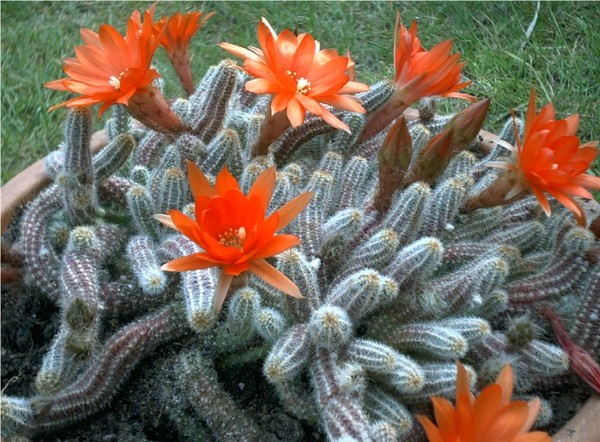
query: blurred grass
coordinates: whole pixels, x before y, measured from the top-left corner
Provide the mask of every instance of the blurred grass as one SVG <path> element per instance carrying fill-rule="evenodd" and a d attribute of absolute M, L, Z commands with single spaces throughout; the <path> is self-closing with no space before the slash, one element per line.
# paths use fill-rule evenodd
<path fill-rule="evenodd" d="M 535 14 L 536 2 L 380 2 L 161 2 L 158 6 L 159 17 L 178 11 L 202 10 L 218 12 L 192 41 L 193 69 L 197 81 L 208 67 L 227 55 L 215 44 L 224 40 L 243 46 L 256 43 L 256 25 L 261 16 L 266 17 L 277 31 L 288 28 L 311 33 L 321 42 L 322 47 L 334 47 L 344 53 L 349 47 L 357 64 L 358 80 L 370 83 L 392 76 L 392 48 L 395 11 L 400 10 L 405 24 L 416 18 L 423 45 L 428 48 L 445 39 L 452 38 L 466 63 L 465 74 L 475 82 L 467 91 L 479 97 L 489 96 L 493 98 L 486 130 L 496 131 L 508 116 L 511 108 L 521 111 L 525 110 L 530 86 L 535 85 L 538 91 L 538 107 L 552 99 L 560 118 L 578 112 L 581 119 L 579 134 L 582 142 L 600 139 L 598 100 L 600 89 L 600 30 L 596 24 L 600 13 L 600 2 L 542 2 L 537 23 L 528 41 L 524 35 Z M 1 150 L 2 156 L 1 181 L 5 182 L 29 164 L 55 149 L 62 137 L 63 108 L 48 114 L 48 107 L 68 99 L 65 93 L 44 89 L 44 82 L 63 77 L 62 58 L 73 55 L 73 46 L 81 44 L 79 28 L 86 27 L 96 30 L 103 23 L 108 23 L 123 31 L 131 10 L 149 8 L 150 2 L 15 2 L 1 1 L 2 38 Z M 183 93 L 165 55 L 160 52 L 154 63 L 167 82 L 167 93 L 171 98 Z M 600 159 L 594 164 L 594 172 L 600 176 Z M 96 122 L 98 130 L 103 122 Z"/>

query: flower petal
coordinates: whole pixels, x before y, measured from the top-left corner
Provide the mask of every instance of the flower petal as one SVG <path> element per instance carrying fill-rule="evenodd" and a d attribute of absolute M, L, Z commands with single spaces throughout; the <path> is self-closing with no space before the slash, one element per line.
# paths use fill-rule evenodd
<path fill-rule="evenodd" d="M 186 160 L 187 164 L 188 175 L 189 185 L 194 198 L 201 196 L 212 197 L 215 193 L 215 189 L 206 178 L 202 171 L 198 168 L 196 164 L 188 159 Z"/>
<path fill-rule="evenodd" d="M 218 266 L 218 264 L 205 253 L 195 253 L 197 254 L 190 255 L 175 259 L 166 263 L 161 266 L 161 270 L 166 271 L 177 272 L 203 269 Z"/>
<path fill-rule="evenodd" d="M 297 245 L 301 242 L 299 238 L 294 235 L 281 234 L 273 237 L 269 243 L 263 247 L 259 249 L 254 256 L 252 257 L 256 259 L 261 258 L 265 258 L 275 256 L 280 253 L 288 249 Z"/>
<path fill-rule="evenodd" d="M 287 226 L 295 217 L 307 207 L 314 193 L 312 192 L 306 192 L 296 197 L 277 210 L 277 212 L 279 215 L 279 221 L 276 228 L 276 232 L 280 230 Z"/>
<path fill-rule="evenodd" d="M 259 197 L 264 207 L 268 207 L 275 187 L 276 175 L 275 167 L 269 167 L 257 178 L 251 187 L 248 193 L 248 198 L 255 195 Z"/>
<path fill-rule="evenodd" d="M 296 298 L 304 298 L 296 285 L 284 275 L 268 263 L 263 259 L 251 260 L 249 270 L 256 275 L 272 286 L 286 294 Z"/>
<path fill-rule="evenodd" d="M 234 277 L 235 276 L 226 274 L 224 272 L 220 272 L 218 283 L 215 292 L 215 301 L 214 308 L 217 313 L 221 310 L 222 306 L 227 295 L 230 287 Z"/>

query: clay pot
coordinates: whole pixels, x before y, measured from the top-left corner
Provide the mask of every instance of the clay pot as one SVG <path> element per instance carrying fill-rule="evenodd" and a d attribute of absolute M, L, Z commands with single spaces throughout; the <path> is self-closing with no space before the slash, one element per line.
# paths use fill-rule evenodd
<path fill-rule="evenodd" d="M 30 201 L 42 188 L 50 183 L 50 177 L 45 173 L 44 159 L 41 159 L 24 170 L 0 188 L 1 213 L 1 233 L 3 234 L 10 222 L 16 208 Z M 600 396 L 593 394 L 573 418 L 559 431 L 552 438 L 552 442 L 600 442 Z M 489 152 L 494 146 L 498 136 L 481 130 L 477 143 L 482 151 Z M 92 134 L 90 151 L 94 154 L 108 144 L 108 137 L 104 130 Z M 407 109 L 406 116 L 410 119 L 417 119 L 418 113 L 412 109 Z"/>

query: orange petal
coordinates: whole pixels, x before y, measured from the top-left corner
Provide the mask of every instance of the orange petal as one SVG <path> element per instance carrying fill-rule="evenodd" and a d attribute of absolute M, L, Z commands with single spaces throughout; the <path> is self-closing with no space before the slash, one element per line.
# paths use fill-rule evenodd
<path fill-rule="evenodd" d="M 445 442 L 440 432 L 439 428 L 432 423 L 430 419 L 422 415 L 416 415 L 416 417 L 419 421 L 423 427 L 428 438 L 429 442 Z"/>
<path fill-rule="evenodd" d="M 296 197 L 277 210 L 277 212 L 279 215 L 279 221 L 276 228 L 276 232 L 280 230 L 287 226 L 296 216 L 306 208 L 310 201 L 313 195 L 313 192 L 306 192 Z"/>
<path fill-rule="evenodd" d="M 549 202 L 547 198 L 542 190 L 532 186 L 531 189 L 539 203 L 542 208 L 547 216 L 551 216 L 551 208 Z"/>
<path fill-rule="evenodd" d="M 495 384 L 498 384 L 501 388 L 502 395 L 501 400 L 501 407 L 509 404 L 511 400 L 512 396 L 514 380 L 514 374 L 512 368 L 509 364 L 506 364 L 501 371 L 496 380 Z"/>
<path fill-rule="evenodd" d="M 215 290 L 215 301 L 214 306 L 216 313 L 220 312 L 222 306 L 229 290 L 232 281 L 235 276 L 226 274 L 224 272 L 220 272 L 219 280 L 217 286 Z"/>
<path fill-rule="evenodd" d="M 463 364 L 459 361 L 457 361 L 457 371 L 456 394 L 456 401 L 458 402 L 459 395 L 465 395 L 472 403 L 474 399 L 470 389 L 470 384 L 467 371 Z"/>
<path fill-rule="evenodd" d="M 534 424 L 536 420 L 540 410 L 541 406 L 541 402 L 539 398 L 535 398 L 528 402 L 528 415 L 527 419 L 520 430 L 521 433 L 525 433 L 529 431 Z"/>
<path fill-rule="evenodd" d="M 171 210 L 167 213 L 171 218 L 171 220 L 175 226 L 177 230 L 186 236 L 194 241 L 197 241 L 197 237 L 200 230 L 197 223 L 192 219 L 178 210 Z"/>
<path fill-rule="evenodd" d="M 299 238 L 294 235 L 283 234 L 274 236 L 268 244 L 257 251 L 253 258 L 263 258 L 275 256 L 280 253 L 288 249 L 297 245 L 301 242 Z"/>
<path fill-rule="evenodd" d="M 367 91 L 371 89 L 369 85 L 353 81 L 349 81 L 336 93 L 341 94 L 354 94 Z"/>
<path fill-rule="evenodd" d="M 347 110 L 352 112 L 361 113 L 366 113 L 366 111 L 360 103 L 355 97 L 352 97 L 340 95 L 333 95 L 331 96 L 319 98 L 319 102 L 333 106 L 337 108 Z"/>
<path fill-rule="evenodd" d="M 230 190 L 240 190 L 237 180 L 231 174 L 225 166 L 219 173 L 216 178 L 215 188 L 216 194 L 222 196 L 226 194 Z"/>
<path fill-rule="evenodd" d="M 202 196 L 211 197 L 215 195 L 215 190 L 202 172 L 195 163 L 186 159 L 187 163 L 188 177 L 190 188 L 194 197 Z"/>
<path fill-rule="evenodd" d="M 213 260 L 206 259 L 207 255 L 203 253 L 198 253 L 191 255 L 185 256 L 168 262 L 161 266 L 161 270 L 166 271 L 179 272 L 183 271 L 198 270 L 218 266 Z"/>
<path fill-rule="evenodd" d="M 576 184 L 588 189 L 600 190 L 600 177 L 593 176 L 588 174 L 583 174 L 574 178 L 572 181 L 573 184 Z"/>
<path fill-rule="evenodd" d="M 482 440 L 481 435 L 485 434 L 486 429 L 494 422 L 501 409 L 500 403 L 502 398 L 502 389 L 496 383 L 485 388 L 476 399 L 473 407 L 472 416 L 472 433 L 475 440 Z"/>
<path fill-rule="evenodd" d="M 283 274 L 276 269 L 265 260 L 262 259 L 251 260 L 249 270 L 256 275 L 272 286 L 286 294 L 296 298 L 304 298 L 297 286 Z"/>
<path fill-rule="evenodd" d="M 264 208 L 268 208 L 274 190 L 276 178 L 276 172 L 275 167 L 269 167 L 257 178 L 251 187 L 248 193 L 248 197 L 254 196 L 254 195 L 258 196 L 261 200 Z"/>
<path fill-rule="evenodd" d="M 303 123 L 305 116 L 305 108 L 301 106 L 299 102 L 295 99 L 291 99 L 288 104 L 286 113 L 288 118 L 290 122 L 293 127 L 297 127 Z"/>
<path fill-rule="evenodd" d="M 456 439 L 457 432 L 454 409 L 452 405 L 447 399 L 436 397 L 431 397 L 432 402 L 433 404 L 435 420 L 445 440 L 451 440 Z"/>
<path fill-rule="evenodd" d="M 512 440 L 519 432 L 523 425 L 527 421 L 528 415 L 528 404 L 523 401 L 515 401 L 503 409 L 494 420 L 492 424 L 488 426 L 485 432 L 482 436 L 481 440 Z"/>
<path fill-rule="evenodd" d="M 580 225 L 584 225 L 585 216 L 582 209 L 571 197 L 553 189 L 545 189 L 548 193 L 573 213 L 577 219 Z"/>

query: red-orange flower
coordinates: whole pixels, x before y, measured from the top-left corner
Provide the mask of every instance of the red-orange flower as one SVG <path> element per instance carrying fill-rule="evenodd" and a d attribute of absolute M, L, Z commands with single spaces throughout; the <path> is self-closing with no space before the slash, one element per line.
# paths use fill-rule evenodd
<path fill-rule="evenodd" d="M 423 48 L 417 35 L 418 27 L 416 21 L 413 21 L 408 31 L 400 21 L 400 16 L 398 12 L 396 20 L 394 42 L 394 55 L 395 81 L 404 91 L 405 100 L 409 103 L 415 103 L 418 99 L 428 96 L 437 96 L 458 98 L 476 101 L 475 97 L 457 91 L 469 85 L 471 81 L 461 82 L 461 74 L 464 63 L 459 63 L 460 53 L 450 54 L 453 44 L 452 40 L 446 40 L 438 44 L 428 51 Z"/>
<path fill-rule="evenodd" d="M 159 43 L 166 51 L 187 93 L 190 94 L 194 91 L 194 86 L 191 73 L 189 43 L 192 38 L 215 12 L 211 12 L 206 14 L 197 11 L 184 14 L 177 13 L 169 17 L 164 17 L 155 25 L 157 34 L 164 28 L 164 31 Z"/>
<path fill-rule="evenodd" d="M 339 56 L 336 50 L 330 49 L 321 50 L 318 42 L 309 34 L 296 35 L 287 29 L 277 35 L 266 19 L 262 18 L 257 30 L 260 49 L 252 47 L 248 49 L 228 43 L 220 43 L 221 47 L 234 55 L 244 59 L 243 67 L 246 72 L 256 78 L 246 83 L 246 90 L 259 94 L 274 94 L 271 109 L 272 114 L 286 110 L 289 121 L 295 127 L 303 122 L 307 111 L 319 116 L 332 126 L 350 132 L 348 127 L 322 105 L 325 104 L 350 111 L 364 113 L 364 109 L 356 98 L 346 95 L 369 90 L 368 86 L 350 80 L 346 72 L 353 64 L 349 57 Z"/>
<path fill-rule="evenodd" d="M 522 142 L 517 137 L 517 147 L 514 151 L 515 157 L 513 162 L 488 162 L 490 166 L 506 169 L 505 177 L 512 186 L 504 195 L 504 199 L 508 200 L 529 190 L 535 195 L 546 214 L 550 216 L 551 210 L 546 192 L 574 213 L 580 224 L 585 224 L 585 217 L 582 209 L 572 197 L 593 198 L 592 194 L 586 189 L 600 190 L 600 178 L 585 173 L 598 154 L 597 141 L 587 143 L 580 146 L 580 140 L 575 134 L 579 125 L 578 114 L 573 114 L 563 120 L 556 120 L 554 105 L 550 102 L 536 114 L 536 103 L 535 90 L 532 88 L 526 117 L 524 138 Z"/>
<path fill-rule="evenodd" d="M 243 194 L 236 180 L 225 168 L 217 175 L 215 185 L 211 185 L 201 171 L 193 163 L 188 161 L 188 173 L 191 189 L 195 199 L 195 221 L 177 210 L 170 210 L 167 215 L 157 215 L 156 218 L 164 224 L 179 231 L 201 247 L 202 252 L 176 259 L 163 265 L 162 269 L 168 271 L 184 271 L 218 267 L 222 269 L 221 275 L 215 298 L 215 309 L 219 311 L 234 277 L 247 271 L 256 275 L 274 287 L 293 297 L 303 297 L 295 284 L 266 261 L 266 258 L 274 256 L 300 243 L 299 239 L 293 235 L 275 233 L 290 223 L 307 205 L 313 193 L 305 193 L 295 198 L 267 217 L 266 211 L 273 193 L 276 175 L 274 166 L 268 169 L 260 175 L 251 187 L 247 195 Z"/>
<path fill-rule="evenodd" d="M 550 436 L 544 432 L 529 432 L 539 412 L 541 402 L 536 398 L 528 403 L 523 401 L 511 401 L 514 380 L 512 368 L 508 365 L 503 368 L 495 383 L 485 388 L 476 399 L 470 391 L 467 372 L 463 365 L 459 361 L 456 392 L 456 408 L 448 400 L 437 397 L 432 397 L 435 418 L 437 426 L 428 418 L 424 416 L 417 416 L 425 431 L 430 442 L 550 442 Z"/>
<path fill-rule="evenodd" d="M 139 20 L 139 16 L 134 13 L 128 22 L 125 38 L 112 26 L 105 24 L 100 27 L 98 33 L 88 29 L 81 29 L 81 35 L 85 45 L 75 47 L 76 58 L 65 58 L 64 63 L 64 70 L 68 78 L 51 81 L 45 84 L 48 88 L 72 92 L 82 95 L 50 108 L 50 111 L 62 106 L 73 107 L 85 107 L 102 103 L 99 112 L 100 116 L 110 106 L 116 103 L 127 105 L 133 95 L 150 86 L 155 79 L 160 77 L 159 72 L 149 67 L 159 41 L 153 38 L 153 24 L 151 14 L 146 12 L 142 25 Z"/>
<path fill-rule="evenodd" d="M 159 131 L 175 133 L 183 131 L 187 128 L 174 112 L 153 82 L 161 75 L 155 70 L 150 68 L 151 61 L 162 35 L 156 33 L 151 11 L 145 11 L 143 24 L 139 12 L 135 11 L 128 20 L 126 33 L 124 37 L 113 27 L 105 24 L 101 26 L 98 33 L 82 28 L 81 33 L 85 45 L 75 48 L 76 58 L 68 58 L 64 60 L 64 70 L 68 78 L 47 82 L 46 87 L 80 94 L 82 95 L 50 108 L 50 111 L 62 106 L 73 107 L 86 107 L 100 103 L 99 116 L 110 106 L 117 103 L 126 105 L 130 114 L 151 129 Z"/>
<path fill-rule="evenodd" d="M 371 116 L 358 140 L 363 141 L 379 133 L 410 106 L 423 97 L 436 96 L 459 98 L 475 102 L 476 98 L 468 94 L 457 92 L 468 85 L 472 82 L 461 82 L 462 70 L 464 63 L 459 62 L 460 53 L 450 54 L 453 45 L 452 40 L 447 40 L 438 44 L 429 51 L 423 48 L 417 34 L 417 24 L 414 20 L 408 31 L 400 21 L 400 14 L 397 12 L 394 37 L 394 62 L 396 90 L 385 104 L 375 112 Z"/>

